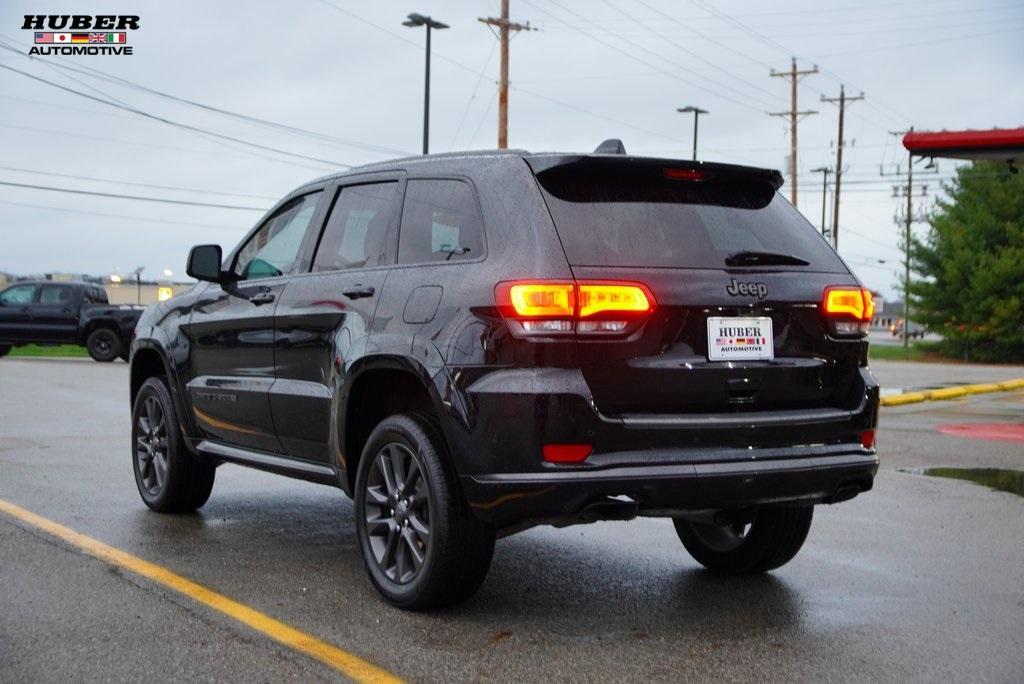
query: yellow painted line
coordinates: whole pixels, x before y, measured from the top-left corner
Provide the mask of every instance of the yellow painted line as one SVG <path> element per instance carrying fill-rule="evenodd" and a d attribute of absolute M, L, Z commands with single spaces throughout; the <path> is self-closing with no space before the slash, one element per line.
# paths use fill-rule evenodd
<path fill-rule="evenodd" d="M 921 392 L 909 392 L 900 394 L 883 396 L 880 400 L 881 406 L 896 406 L 926 401 L 925 393 Z"/>
<path fill-rule="evenodd" d="M 1024 378 L 1015 379 L 999 383 L 1000 387 L 1005 391 L 1020 389 L 1024 389 Z"/>
<path fill-rule="evenodd" d="M 162 585 L 209 607 L 241 623 L 283 645 L 317 660 L 358 682 L 389 683 L 403 681 L 396 676 L 352 654 L 175 573 L 170 570 L 108 545 L 4 500 L 0 498 L 0 511 L 32 527 L 39 529 L 96 558 Z"/>

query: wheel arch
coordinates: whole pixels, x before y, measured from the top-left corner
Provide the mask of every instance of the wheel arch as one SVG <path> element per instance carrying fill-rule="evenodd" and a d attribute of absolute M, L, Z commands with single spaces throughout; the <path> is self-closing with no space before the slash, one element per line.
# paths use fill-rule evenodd
<path fill-rule="evenodd" d="M 80 334 L 80 338 L 82 345 L 86 342 L 90 334 L 98 329 L 104 328 L 113 331 L 123 343 L 125 343 L 120 326 L 117 321 L 112 318 L 107 318 L 101 317 L 90 319 L 85 321 L 81 328 Z"/>
<path fill-rule="evenodd" d="M 374 427 L 388 415 L 411 412 L 425 414 L 437 423 L 444 436 L 447 412 L 437 385 L 424 366 L 408 358 L 384 355 L 362 358 L 349 372 L 349 379 L 338 403 L 337 418 L 334 423 L 337 427 L 335 445 L 341 485 L 349 495 L 354 491 L 354 483 L 362 450 Z"/>
<path fill-rule="evenodd" d="M 182 394 L 183 389 L 179 387 L 177 375 L 160 345 L 155 340 L 143 338 L 135 340 L 135 346 L 129 360 L 130 370 L 129 396 L 130 406 L 133 406 L 138 393 L 145 381 L 154 376 L 163 376 L 166 380 L 177 413 L 184 429 L 187 443 L 197 435 L 192 418 L 192 414 Z"/>

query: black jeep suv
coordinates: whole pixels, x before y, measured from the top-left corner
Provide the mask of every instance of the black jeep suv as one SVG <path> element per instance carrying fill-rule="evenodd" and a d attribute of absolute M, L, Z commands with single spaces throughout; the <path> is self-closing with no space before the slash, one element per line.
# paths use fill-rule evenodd
<path fill-rule="evenodd" d="M 867 369 L 867 322 L 872 318 L 872 297 L 824 240 L 777 191 L 782 181 L 778 171 L 614 154 L 537 154 L 505 151 L 431 156 L 377 164 L 310 182 L 285 197 L 225 259 L 216 245 L 193 247 L 187 270 L 201 285 L 147 310 L 137 328 L 130 359 L 134 474 L 144 503 L 162 512 L 195 510 L 209 498 L 216 467 L 227 461 L 338 487 L 354 498 L 356 530 L 369 575 L 386 600 L 408 609 L 451 604 L 472 595 L 486 576 L 496 538 L 540 524 L 560 525 L 643 516 L 670 517 L 684 546 L 700 563 L 717 572 L 750 573 L 775 569 L 793 558 L 807 537 L 814 504 L 841 502 L 871 488 L 878 461 L 874 446 L 879 388 Z"/>

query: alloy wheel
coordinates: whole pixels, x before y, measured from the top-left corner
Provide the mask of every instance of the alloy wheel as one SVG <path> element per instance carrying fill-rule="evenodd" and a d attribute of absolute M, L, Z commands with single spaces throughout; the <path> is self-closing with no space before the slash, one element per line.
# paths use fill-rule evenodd
<path fill-rule="evenodd" d="M 384 446 L 375 456 L 366 480 L 365 495 L 365 532 L 380 571 L 391 581 L 403 584 L 413 581 L 424 565 L 429 548 L 431 532 L 430 525 L 429 490 L 421 465 L 414 454 L 403 444 L 391 443 Z"/>
<path fill-rule="evenodd" d="M 163 489 L 167 480 L 168 468 L 168 450 L 167 427 L 163 409 L 156 396 L 146 396 L 136 424 L 136 453 L 137 465 L 143 486 L 150 496 L 157 496 Z"/>
<path fill-rule="evenodd" d="M 112 348 L 111 341 L 104 334 L 94 339 L 92 347 L 95 353 L 102 356 L 109 354 Z"/>

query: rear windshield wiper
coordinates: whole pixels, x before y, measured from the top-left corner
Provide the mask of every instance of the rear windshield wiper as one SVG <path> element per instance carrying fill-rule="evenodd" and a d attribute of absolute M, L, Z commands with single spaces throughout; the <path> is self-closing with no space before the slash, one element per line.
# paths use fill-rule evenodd
<path fill-rule="evenodd" d="M 725 263 L 730 266 L 755 265 L 789 265 L 804 266 L 809 265 L 810 262 L 797 256 L 779 253 L 758 251 L 738 251 L 725 258 Z"/>

